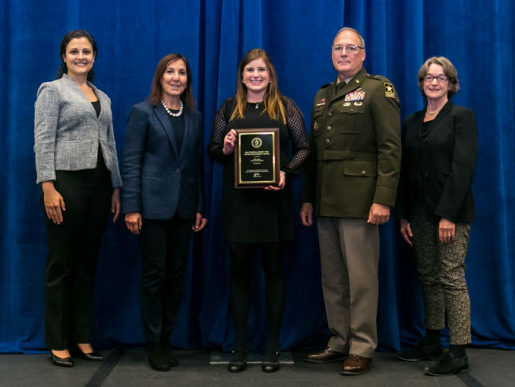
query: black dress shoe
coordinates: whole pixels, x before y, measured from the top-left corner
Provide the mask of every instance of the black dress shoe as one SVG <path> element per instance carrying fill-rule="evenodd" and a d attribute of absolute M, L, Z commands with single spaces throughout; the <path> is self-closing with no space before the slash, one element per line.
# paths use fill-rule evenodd
<path fill-rule="evenodd" d="M 53 364 L 57 366 L 66 367 L 73 367 L 74 365 L 73 360 L 71 357 L 63 358 L 58 357 L 52 353 L 51 352 L 51 356 Z"/>
<path fill-rule="evenodd" d="M 168 359 L 170 367 L 175 367 L 179 365 L 178 361 L 174 356 L 172 352 L 168 337 L 163 337 L 161 341 L 164 352 Z"/>
<path fill-rule="evenodd" d="M 266 373 L 272 373 L 278 371 L 280 367 L 279 362 L 279 358 L 280 354 L 278 350 L 274 352 L 269 352 L 264 354 L 262 365 L 262 371 Z"/>
<path fill-rule="evenodd" d="M 420 340 L 418 344 L 414 349 L 407 351 L 401 352 L 397 354 L 397 358 L 404 361 L 412 362 L 416 362 L 424 360 L 432 360 L 435 356 L 439 356 L 443 353 L 443 349 L 441 343 L 431 345 L 424 343 L 424 340 Z"/>
<path fill-rule="evenodd" d="M 94 351 L 90 353 L 84 353 L 77 344 L 75 347 L 71 345 L 70 351 L 72 355 L 73 356 L 81 358 L 85 360 L 92 361 L 101 361 L 103 360 L 103 356 L 98 352 Z"/>
<path fill-rule="evenodd" d="M 178 366 L 179 362 L 178 361 L 175 357 L 170 349 L 167 354 L 168 354 L 168 359 L 170 367 L 174 367 Z"/>
<path fill-rule="evenodd" d="M 148 362 L 152 369 L 159 371 L 166 372 L 170 370 L 170 365 L 168 357 L 163 348 L 161 342 L 146 342 L 146 349 Z"/>
<path fill-rule="evenodd" d="M 314 363 L 327 363 L 344 361 L 349 355 L 335 351 L 328 346 L 320 351 L 313 352 L 305 355 L 304 361 Z"/>
<path fill-rule="evenodd" d="M 232 351 L 232 357 L 230 362 L 228 365 L 228 371 L 232 373 L 236 373 L 244 371 L 247 359 L 247 352 L 236 351 Z"/>
<path fill-rule="evenodd" d="M 425 373 L 432 376 L 450 376 L 455 374 L 460 373 L 468 372 L 469 367 L 468 358 L 466 354 L 464 356 L 456 358 L 449 352 L 446 352 L 439 362 L 432 366 L 425 367 Z"/>

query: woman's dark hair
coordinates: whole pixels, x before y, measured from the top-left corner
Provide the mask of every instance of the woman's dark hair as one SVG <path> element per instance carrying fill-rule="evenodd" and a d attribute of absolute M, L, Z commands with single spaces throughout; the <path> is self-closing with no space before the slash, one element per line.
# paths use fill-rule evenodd
<path fill-rule="evenodd" d="M 196 105 L 192 89 L 192 75 L 189 63 L 185 56 L 175 53 L 168 55 L 161 59 L 157 66 L 151 87 L 151 92 L 149 96 L 150 103 L 155 106 L 159 104 L 162 98 L 163 89 L 161 83 L 161 79 L 169 64 L 181 60 L 184 62 L 186 67 L 187 83 L 186 87 L 180 97 L 181 100 L 187 109 L 193 112 L 196 110 Z"/>
<path fill-rule="evenodd" d="M 71 40 L 78 38 L 85 38 L 89 41 L 92 46 L 94 57 L 95 55 L 95 59 L 97 55 L 97 46 L 95 41 L 91 34 L 84 30 L 74 30 L 67 33 L 62 40 L 60 46 L 60 55 L 61 65 L 57 71 L 56 79 L 60 79 L 63 75 L 68 73 L 68 69 L 66 63 L 63 58 L 65 57 L 66 53 L 66 49 Z M 92 83 L 93 83 L 94 71 L 90 70 L 86 79 Z"/>

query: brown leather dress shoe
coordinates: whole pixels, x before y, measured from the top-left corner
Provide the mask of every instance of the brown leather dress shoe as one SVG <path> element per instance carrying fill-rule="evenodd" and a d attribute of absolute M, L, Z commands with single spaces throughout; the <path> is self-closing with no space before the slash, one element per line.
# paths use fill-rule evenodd
<path fill-rule="evenodd" d="M 320 351 L 309 353 L 304 356 L 304 361 L 314 363 L 326 363 L 337 362 L 345 360 L 349 355 L 332 350 L 330 347 L 326 347 L 326 348 Z"/>
<path fill-rule="evenodd" d="M 342 366 L 342 370 L 340 373 L 343 375 L 359 375 L 365 373 L 371 367 L 373 359 L 353 354 L 351 354 L 345 361 Z"/>

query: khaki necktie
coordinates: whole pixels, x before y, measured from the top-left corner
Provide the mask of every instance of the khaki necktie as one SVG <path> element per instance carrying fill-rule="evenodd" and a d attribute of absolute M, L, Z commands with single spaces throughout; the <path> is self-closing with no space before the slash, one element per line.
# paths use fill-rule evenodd
<path fill-rule="evenodd" d="M 345 87 L 346 83 L 347 82 L 344 81 L 340 82 L 337 86 L 336 90 L 336 94 L 337 94 Z"/>

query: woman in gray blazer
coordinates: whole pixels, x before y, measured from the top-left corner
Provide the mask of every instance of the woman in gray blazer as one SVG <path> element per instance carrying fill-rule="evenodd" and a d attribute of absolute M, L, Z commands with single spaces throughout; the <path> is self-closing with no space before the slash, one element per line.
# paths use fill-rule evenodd
<path fill-rule="evenodd" d="M 62 62 L 56 81 L 44 83 L 39 88 L 35 105 L 35 150 L 37 182 L 42 188 L 48 245 L 48 254 L 45 278 L 45 345 L 51 349 L 53 364 L 72 368 L 74 364 L 69 351 L 74 350 L 77 355 L 88 360 L 102 360 L 102 356 L 92 349 L 90 342 L 92 296 L 98 251 L 110 210 L 114 214 L 113 223 L 117 220 L 120 210 L 120 189 L 122 185 L 115 146 L 110 99 L 92 84 L 93 74 L 92 68 L 97 52 L 97 46 L 92 36 L 84 30 L 75 30 L 66 34 L 60 45 L 60 55 Z"/>
<path fill-rule="evenodd" d="M 159 62 L 152 83 L 152 90 L 148 99 L 132 107 L 127 126 L 123 171 L 124 188 L 123 193 L 123 210 L 127 227 L 134 234 L 139 236 L 142 253 L 142 315 L 148 361 L 152 368 L 159 371 L 167 371 L 178 363 L 171 353 L 169 338 L 174 326 L 182 290 L 185 267 L 192 231 L 197 232 L 203 229 L 206 223 L 204 205 L 203 158 L 201 115 L 196 109 L 192 89 L 192 75 L 187 59 L 179 54 L 169 54 Z"/>

